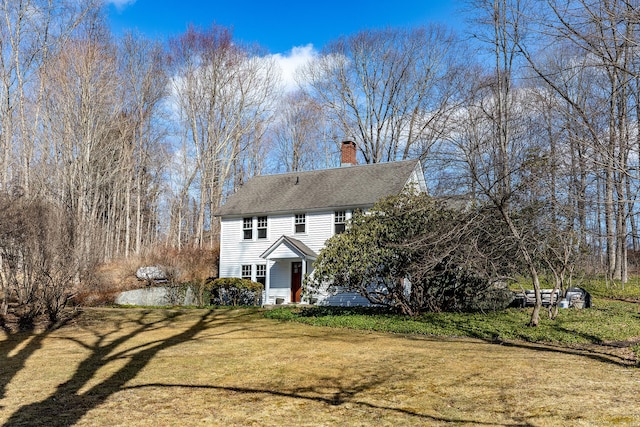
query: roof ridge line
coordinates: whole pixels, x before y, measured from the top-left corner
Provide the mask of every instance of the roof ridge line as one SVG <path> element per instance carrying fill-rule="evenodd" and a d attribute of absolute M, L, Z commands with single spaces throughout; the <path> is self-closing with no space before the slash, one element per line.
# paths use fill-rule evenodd
<path fill-rule="evenodd" d="M 320 172 L 327 171 L 343 170 L 347 170 L 356 168 L 369 167 L 396 164 L 410 162 L 418 162 L 421 160 L 416 158 L 417 159 L 409 159 L 386 162 L 370 163 L 361 164 L 345 166 L 340 166 L 327 168 L 290 172 L 282 172 L 267 174 L 255 175 L 249 179 L 261 178 L 265 177 L 282 176 L 291 175 L 293 176 L 301 174 Z"/>

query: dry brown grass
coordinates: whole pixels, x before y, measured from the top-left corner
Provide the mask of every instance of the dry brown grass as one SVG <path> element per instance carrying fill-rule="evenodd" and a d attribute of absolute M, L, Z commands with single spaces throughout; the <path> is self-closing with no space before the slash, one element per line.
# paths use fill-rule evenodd
<path fill-rule="evenodd" d="M 124 291 L 139 288 L 141 285 L 134 274 L 142 262 L 133 258 L 125 260 L 118 260 L 96 266 L 89 276 L 84 278 L 83 282 L 76 290 L 76 294 L 74 298 L 74 303 L 86 306 L 96 306 L 113 304 L 118 294 Z"/>
<path fill-rule="evenodd" d="M 136 272 L 140 267 L 149 266 L 159 266 L 170 276 L 171 280 L 177 283 L 188 283 L 203 285 L 209 278 L 217 276 L 217 269 L 219 254 L 219 247 L 208 249 L 193 247 L 184 247 L 179 250 L 175 248 L 161 245 L 150 249 L 143 255 L 117 259 L 98 265 L 83 278 L 82 284 L 78 286 L 74 300 L 76 304 L 84 306 L 101 306 L 113 304 L 117 296 L 121 292 L 143 287 L 148 284 L 136 278 Z"/>
<path fill-rule="evenodd" d="M 640 383 L 640 371 L 590 357 L 532 345 L 497 345 L 470 339 L 439 339 L 324 328 L 267 320 L 254 310 L 145 310 L 91 309 L 61 329 L 43 334 L 0 336 L 0 423 L 7 425 L 51 426 L 62 425 L 180 426 L 185 425 L 363 425 L 460 425 L 477 426 L 640 425 L 640 404 L 636 401 Z"/>

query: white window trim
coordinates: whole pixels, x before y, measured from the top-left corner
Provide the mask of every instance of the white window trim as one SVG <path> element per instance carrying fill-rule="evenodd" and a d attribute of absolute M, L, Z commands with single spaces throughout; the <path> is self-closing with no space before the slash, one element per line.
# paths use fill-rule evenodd
<path fill-rule="evenodd" d="M 267 265 L 265 264 L 256 264 L 255 267 L 255 282 L 259 282 L 260 277 L 261 278 L 264 278 L 264 284 L 266 288 L 267 267 Z M 259 276 L 258 274 L 260 266 L 261 268 L 262 266 L 264 275 Z"/>
<path fill-rule="evenodd" d="M 300 234 L 298 235 L 306 234 L 308 229 L 307 213 L 298 213 L 294 215 L 294 234 Z M 303 226 L 304 224 L 304 231 L 300 232 L 297 231 L 297 226 L 302 224 Z M 298 221 L 299 217 L 301 217 L 303 221 L 299 222 Z"/>
<path fill-rule="evenodd" d="M 240 277 L 244 279 L 245 278 L 249 278 L 249 280 L 253 280 L 253 273 L 254 269 L 252 264 L 242 264 L 240 270 Z M 248 277 L 244 274 L 245 272 L 245 267 L 248 267 L 249 269 L 249 273 Z"/>
<path fill-rule="evenodd" d="M 256 217 L 256 239 L 259 240 L 268 240 L 268 226 L 269 220 L 268 216 L 264 216 Z M 264 218 L 265 224 L 264 222 L 264 227 L 260 227 L 260 218 Z M 265 231 L 265 235 L 264 237 L 260 237 L 260 230 L 261 230 L 264 229 Z"/>
<path fill-rule="evenodd" d="M 333 232 L 334 234 L 338 234 L 336 231 L 336 226 L 339 225 L 344 225 L 344 230 L 342 231 L 343 233 L 346 229 L 347 219 L 347 215 L 348 215 L 346 210 L 341 210 L 343 211 L 334 211 L 333 216 Z M 341 216 L 341 220 L 342 221 L 338 222 L 339 215 L 337 214 L 341 213 L 340 218 Z"/>
<path fill-rule="evenodd" d="M 254 227 L 255 229 L 254 224 L 255 222 L 253 217 L 243 217 L 242 220 L 242 240 L 247 242 L 249 241 L 253 241 L 255 238 Z M 245 222 L 250 219 L 251 224 L 251 228 L 245 228 Z M 245 238 L 245 231 L 251 231 L 251 238 Z"/>

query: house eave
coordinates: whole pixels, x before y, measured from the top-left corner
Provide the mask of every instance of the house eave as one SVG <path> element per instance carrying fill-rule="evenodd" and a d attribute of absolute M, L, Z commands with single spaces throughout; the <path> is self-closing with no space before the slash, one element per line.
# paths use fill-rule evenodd
<path fill-rule="evenodd" d="M 215 216 L 224 219 L 235 219 L 254 216 L 273 216 L 290 214 L 295 213 L 311 213 L 328 212 L 361 209 L 368 209 L 372 207 L 373 203 L 367 203 L 369 204 L 336 206 L 324 207 L 318 207 L 307 209 L 285 209 L 267 212 L 261 211 L 257 211 L 238 213 L 220 214 L 216 213 Z"/>

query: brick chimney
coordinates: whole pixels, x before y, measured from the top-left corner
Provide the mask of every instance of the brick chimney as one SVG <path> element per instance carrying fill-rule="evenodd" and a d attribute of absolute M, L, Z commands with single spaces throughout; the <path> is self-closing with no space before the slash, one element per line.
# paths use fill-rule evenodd
<path fill-rule="evenodd" d="M 356 157 L 356 146 L 355 142 L 347 140 L 342 142 L 341 153 L 341 167 L 349 166 L 353 166 L 357 164 Z"/>

